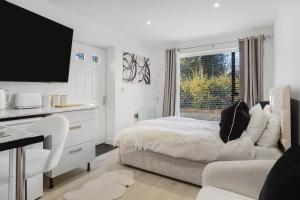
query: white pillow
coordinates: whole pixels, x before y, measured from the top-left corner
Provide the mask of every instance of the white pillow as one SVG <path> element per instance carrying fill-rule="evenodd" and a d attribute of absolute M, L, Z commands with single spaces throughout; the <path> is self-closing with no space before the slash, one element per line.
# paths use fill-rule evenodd
<path fill-rule="evenodd" d="M 251 138 L 247 136 L 248 137 L 243 137 L 227 142 L 221 150 L 218 155 L 217 158 L 218 161 L 227 161 L 246 160 L 251 160 L 255 158 L 255 155 L 256 151 Z"/>
<path fill-rule="evenodd" d="M 262 114 L 263 112 L 263 110 L 260 104 L 257 104 L 249 110 L 250 115 L 253 116 L 258 114 Z"/>
<path fill-rule="evenodd" d="M 261 136 L 263 132 L 266 128 L 267 127 L 268 119 L 266 115 L 263 112 L 262 108 L 260 104 L 258 104 L 251 108 L 249 112 L 251 117 L 247 128 L 242 135 L 242 137 L 249 136 L 254 144 L 258 141 Z"/>
<path fill-rule="evenodd" d="M 269 148 L 278 146 L 278 142 L 280 138 L 281 134 L 281 123 L 280 116 L 274 113 L 271 113 L 271 110 L 269 106 L 267 105 L 264 109 L 263 111 L 268 118 L 268 122 L 267 127 L 262 134 L 257 144 L 258 145 L 262 147 Z"/>

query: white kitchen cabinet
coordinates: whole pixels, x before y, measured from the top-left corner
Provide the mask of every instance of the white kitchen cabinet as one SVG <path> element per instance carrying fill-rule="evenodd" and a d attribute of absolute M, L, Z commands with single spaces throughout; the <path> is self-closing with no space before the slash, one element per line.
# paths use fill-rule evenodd
<path fill-rule="evenodd" d="M 53 178 L 58 176 L 71 170 L 87 165 L 88 171 L 90 162 L 95 159 L 95 148 L 97 137 L 97 114 L 97 109 L 90 109 L 92 110 L 77 111 L 69 112 L 65 112 L 59 113 L 69 119 L 70 123 L 70 130 L 65 145 L 63 153 L 58 166 L 49 172 L 48 171 L 45 175 L 50 178 L 50 187 L 53 187 Z M 52 144 L 44 144 L 47 146 Z"/>
<path fill-rule="evenodd" d="M 53 184 L 53 178 L 77 168 L 90 165 L 88 164 L 95 159 L 95 147 L 98 136 L 97 125 L 98 107 L 91 105 L 84 105 L 79 107 L 69 108 L 60 108 L 44 109 L 44 108 L 25 110 L 8 110 L 4 113 L 0 113 L 0 126 L 8 126 L 14 128 L 23 130 L 41 118 L 55 114 L 63 115 L 70 120 L 70 129 L 68 135 L 60 161 L 57 167 L 56 167 L 51 171 L 44 174 L 50 178 L 51 183 Z M 43 173 L 27 180 L 27 200 L 33 200 L 43 196 Z M 51 148 L 51 141 L 45 140 L 44 144 L 40 143 L 36 145 L 27 148 Z M 8 170 L 8 161 L 9 159 L 8 152 L 0 152 L 0 160 L 7 160 L 7 166 L 5 166 Z M 4 186 L 0 186 L 0 199 L 6 199 L 5 195 L 3 191 L 8 189 Z"/>

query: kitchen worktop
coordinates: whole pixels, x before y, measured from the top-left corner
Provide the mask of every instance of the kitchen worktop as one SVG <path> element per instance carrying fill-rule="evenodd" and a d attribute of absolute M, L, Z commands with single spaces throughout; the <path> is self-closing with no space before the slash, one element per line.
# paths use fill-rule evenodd
<path fill-rule="evenodd" d="M 7 119 L 15 118 L 19 118 L 29 116 L 35 116 L 52 114 L 56 113 L 69 112 L 75 111 L 86 110 L 96 109 L 98 107 L 94 104 L 83 104 L 79 106 L 59 108 L 57 107 L 46 108 L 42 107 L 43 108 L 27 109 L 8 109 L 4 111 L 0 111 L 0 120 Z"/>
<path fill-rule="evenodd" d="M 41 142 L 44 140 L 44 136 L 40 135 L 36 135 L 32 133 L 15 129 L 7 128 L 5 128 L 1 130 L 0 143 L 0 152 L 3 151 L 16 148 L 25 146 Z"/>

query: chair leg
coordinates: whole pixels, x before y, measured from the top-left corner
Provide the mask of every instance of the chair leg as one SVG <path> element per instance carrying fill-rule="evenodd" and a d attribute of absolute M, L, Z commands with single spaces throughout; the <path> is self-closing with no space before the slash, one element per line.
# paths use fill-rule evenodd
<path fill-rule="evenodd" d="M 28 190 L 27 192 L 28 189 L 27 180 L 25 180 L 25 200 L 27 200 Z"/>
<path fill-rule="evenodd" d="M 54 182 L 53 178 L 50 178 L 49 181 L 49 189 L 55 188 L 54 187 Z"/>
<path fill-rule="evenodd" d="M 87 171 L 89 172 L 91 170 L 90 163 L 88 163 L 87 166 Z"/>

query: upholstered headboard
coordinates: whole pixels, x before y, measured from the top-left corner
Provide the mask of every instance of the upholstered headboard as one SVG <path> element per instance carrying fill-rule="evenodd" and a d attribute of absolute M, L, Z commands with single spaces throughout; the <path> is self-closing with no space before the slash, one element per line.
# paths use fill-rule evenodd
<path fill-rule="evenodd" d="M 281 116 L 281 137 L 280 142 L 282 145 L 285 151 L 291 147 L 291 103 L 290 105 L 291 99 L 291 87 L 289 86 L 279 86 L 281 87 L 272 88 L 270 91 L 270 106 L 273 113 L 279 113 L 277 114 Z"/>

